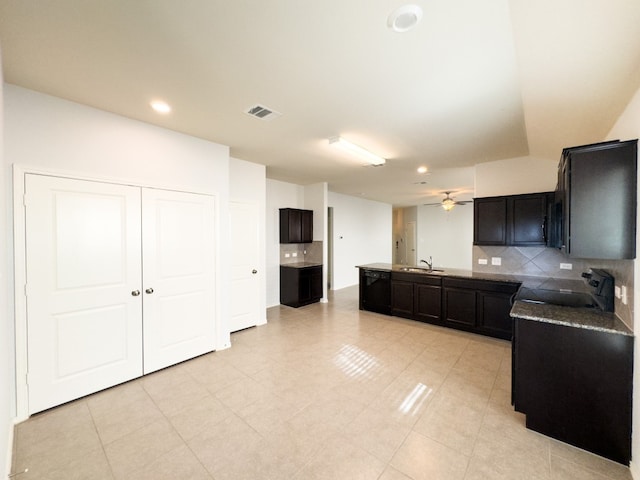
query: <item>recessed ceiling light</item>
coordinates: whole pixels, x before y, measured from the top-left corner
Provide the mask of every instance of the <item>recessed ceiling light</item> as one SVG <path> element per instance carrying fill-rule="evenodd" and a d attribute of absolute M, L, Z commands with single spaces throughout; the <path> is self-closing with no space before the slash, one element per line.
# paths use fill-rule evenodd
<path fill-rule="evenodd" d="M 157 100 L 159 101 L 152 101 L 150 104 L 154 111 L 159 112 L 157 113 L 167 114 L 171 112 L 171 108 L 166 102 Z"/>
<path fill-rule="evenodd" d="M 387 25 L 389 28 L 396 32 L 401 33 L 408 31 L 415 27 L 422 17 L 422 9 L 417 5 L 405 5 L 400 7 L 390 14 L 388 18 Z"/>
<path fill-rule="evenodd" d="M 423 174 L 427 172 L 428 170 L 429 169 L 425 166 L 419 166 L 417 170 L 418 173 Z"/>

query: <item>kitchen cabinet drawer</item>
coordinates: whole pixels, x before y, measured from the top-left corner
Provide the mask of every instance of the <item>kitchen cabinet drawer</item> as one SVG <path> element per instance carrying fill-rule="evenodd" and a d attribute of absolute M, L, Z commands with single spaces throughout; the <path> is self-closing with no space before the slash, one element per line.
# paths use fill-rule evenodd
<path fill-rule="evenodd" d="M 280 244 L 293 243 L 313 243 L 313 210 L 307 210 L 288 208 L 282 208 L 280 211 Z"/>

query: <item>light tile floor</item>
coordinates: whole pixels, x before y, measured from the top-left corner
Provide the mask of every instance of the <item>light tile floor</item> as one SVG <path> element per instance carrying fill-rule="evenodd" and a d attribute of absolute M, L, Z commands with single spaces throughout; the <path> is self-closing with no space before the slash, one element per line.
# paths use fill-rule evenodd
<path fill-rule="evenodd" d="M 514 412 L 510 404 L 510 343 L 357 310 L 357 286 L 330 293 L 330 302 L 301 308 L 275 307 L 268 310 L 268 324 L 232 334 L 232 348 L 204 356 L 36 415 L 16 427 L 13 472 L 30 469 L 16 480 L 41 479 L 154 479 L 220 480 L 263 479 L 329 480 L 362 479 L 396 480 L 577 479 L 584 480 L 631 479 L 628 468 L 526 430 L 523 416 Z"/>

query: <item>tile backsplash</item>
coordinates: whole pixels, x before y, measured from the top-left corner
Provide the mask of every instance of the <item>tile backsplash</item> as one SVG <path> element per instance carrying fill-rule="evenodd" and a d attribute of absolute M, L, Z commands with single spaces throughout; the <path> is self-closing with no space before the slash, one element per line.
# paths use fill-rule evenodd
<path fill-rule="evenodd" d="M 590 268 L 598 268 L 608 271 L 615 279 L 615 286 L 625 285 L 627 289 L 628 301 L 626 305 L 619 299 L 615 299 L 615 313 L 633 330 L 633 310 L 634 260 L 602 260 L 570 258 L 557 249 L 544 247 L 511 247 L 489 246 L 473 246 L 473 270 L 480 272 L 519 275 L 550 278 L 573 279 L 581 280 L 581 273 L 586 271 Z M 492 258 L 500 258 L 501 265 L 492 265 Z M 561 264 L 571 264 L 572 270 L 559 268 Z M 487 259 L 487 265 L 479 264 L 480 259 Z"/>
<path fill-rule="evenodd" d="M 280 244 L 280 264 L 286 264 L 302 262 L 323 263 L 323 241 L 315 241 L 307 244 Z"/>

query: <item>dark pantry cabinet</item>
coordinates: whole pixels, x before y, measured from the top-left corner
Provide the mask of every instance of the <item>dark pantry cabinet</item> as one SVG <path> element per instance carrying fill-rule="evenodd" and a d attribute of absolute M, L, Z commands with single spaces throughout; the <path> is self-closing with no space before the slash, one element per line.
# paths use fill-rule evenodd
<path fill-rule="evenodd" d="M 321 299 L 323 294 L 322 271 L 322 265 L 300 266 L 294 266 L 280 265 L 280 303 L 292 307 L 298 307 L 317 302 Z"/>
<path fill-rule="evenodd" d="M 306 210 L 290 208 L 282 208 L 280 211 L 280 244 L 293 243 L 313 243 L 313 210 Z"/>
<path fill-rule="evenodd" d="M 555 196 L 554 192 L 545 192 L 528 194 L 479 198 L 474 199 L 474 245 L 524 246 L 537 246 L 546 245 L 548 236 L 547 213 L 549 204 L 553 202 Z"/>

